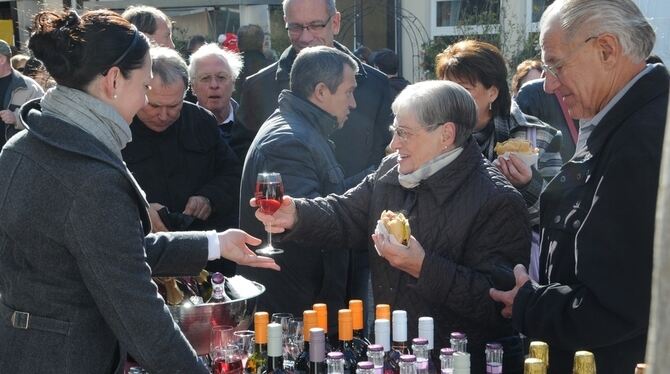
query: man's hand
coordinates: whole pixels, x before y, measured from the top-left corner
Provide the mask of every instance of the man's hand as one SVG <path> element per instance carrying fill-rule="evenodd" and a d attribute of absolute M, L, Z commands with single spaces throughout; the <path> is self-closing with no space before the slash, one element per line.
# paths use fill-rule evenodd
<path fill-rule="evenodd" d="M 157 203 L 151 203 L 148 209 L 152 228 L 151 231 L 155 233 L 158 232 L 165 232 L 169 231 L 165 225 L 162 221 L 157 211 L 161 209 L 165 206 Z"/>
<path fill-rule="evenodd" d="M 16 117 L 14 113 L 12 111 L 8 110 L 1 110 L 0 113 L 0 119 L 5 123 L 9 125 L 12 125 L 16 123 Z"/>
<path fill-rule="evenodd" d="M 509 154 L 509 160 L 505 160 L 502 156 L 498 157 L 496 165 L 501 172 L 515 188 L 523 188 L 530 183 L 532 176 L 532 169 L 527 165 L 517 156 L 513 154 Z"/>
<path fill-rule="evenodd" d="M 516 281 L 515 287 L 511 290 L 506 292 L 491 288 L 489 292 L 491 298 L 495 301 L 503 303 L 505 305 L 501 313 L 504 318 L 512 318 L 513 303 L 519 289 L 530 280 L 529 276 L 524 265 L 519 264 L 514 267 L 514 273 Z"/>
<path fill-rule="evenodd" d="M 272 215 L 262 213 L 260 209 L 256 210 L 255 215 L 258 220 L 264 224 L 266 231 L 270 231 L 273 233 L 281 233 L 294 227 L 298 219 L 297 216 L 297 212 L 293 198 L 287 195 L 283 196 L 282 204 L 278 210 Z M 250 206 L 257 208 L 256 199 L 252 198 L 250 201 Z"/>
<path fill-rule="evenodd" d="M 210 215 L 212 211 L 211 204 L 208 198 L 201 196 L 190 196 L 184 209 L 183 214 L 189 215 L 197 218 L 201 220 L 206 220 Z"/>
<path fill-rule="evenodd" d="M 372 238 L 379 253 L 388 261 L 390 265 L 409 274 L 415 278 L 419 277 L 422 267 L 423 261 L 425 257 L 425 251 L 419 242 L 412 236 L 410 236 L 408 247 L 401 245 L 393 235 L 384 236 L 386 235 L 373 234 Z"/>
<path fill-rule="evenodd" d="M 221 257 L 225 258 L 241 265 L 254 267 L 267 268 L 275 270 L 281 270 L 272 258 L 262 256 L 258 256 L 248 248 L 247 244 L 255 246 L 260 245 L 262 241 L 252 236 L 241 230 L 235 229 L 230 229 L 218 234 Z"/>

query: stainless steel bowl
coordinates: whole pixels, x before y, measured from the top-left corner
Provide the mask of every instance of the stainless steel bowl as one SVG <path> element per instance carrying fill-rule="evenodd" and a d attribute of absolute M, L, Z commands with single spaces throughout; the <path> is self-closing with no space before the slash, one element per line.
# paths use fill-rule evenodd
<path fill-rule="evenodd" d="M 210 303 L 197 305 L 183 306 L 169 306 L 173 318 L 178 324 L 186 337 L 196 351 L 198 355 L 205 355 L 209 353 L 210 346 L 210 333 L 212 325 L 228 325 L 233 326 L 234 330 L 244 330 L 249 328 L 252 324 L 257 302 L 257 297 L 265 291 L 265 287 L 261 283 L 253 282 L 258 289 L 258 293 L 252 296 L 221 303 Z"/>

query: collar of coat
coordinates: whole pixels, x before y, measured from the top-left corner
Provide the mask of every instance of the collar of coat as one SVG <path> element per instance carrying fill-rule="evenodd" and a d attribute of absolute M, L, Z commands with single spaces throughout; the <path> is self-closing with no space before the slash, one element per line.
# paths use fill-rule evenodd
<path fill-rule="evenodd" d="M 311 125 L 317 129 L 319 133 L 323 134 L 326 139 L 339 127 L 337 118 L 309 101 L 297 96 L 289 90 L 283 90 L 280 94 L 278 101 L 280 112 L 286 117 L 293 115 L 297 115 L 305 120 L 307 124 Z"/>
<path fill-rule="evenodd" d="M 451 163 L 430 177 L 422 181 L 420 185 L 410 190 L 419 191 L 428 191 L 434 198 L 438 205 L 442 205 L 449 199 L 461 188 L 471 188 L 471 186 L 466 185 L 462 182 L 470 175 L 482 164 L 487 164 L 487 171 L 493 180 L 498 184 L 501 182 L 512 190 L 515 190 L 505 179 L 503 175 L 498 172 L 496 168 L 483 158 L 479 147 L 474 139 L 470 137 L 463 146 L 463 152 Z M 378 182 L 387 184 L 400 186 L 398 179 L 397 154 L 388 155 L 383 161 L 378 172 Z"/>
<path fill-rule="evenodd" d="M 144 193 L 121 159 L 120 159 L 100 141 L 88 133 L 57 118 L 42 113 L 39 99 L 35 99 L 21 106 L 20 117 L 25 125 L 27 131 L 43 142 L 53 147 L 103 162 L 119 170 L 129 181 L 135 190 L 139 201 L 145 208 L 149 206 Z"/>
<path fill-rule="evenodd" d="M 588 154 L 584 156 L 584 160 L 588 159 L 591 155 L 596 154 L 603 148 L 610 137 L 630 115 L 659 97 L 665 95 L 667 103 L 667 97 L 669 90 L 669 81 L 670 77 L 665 66 L 661 64 L 656 64 L 653 69 L 639 79 L 620 100 L 602 119 L 590 135 L 587 141 Z"/>
<path fill-rule="evenodd" d="M 290 72 L 293 64 L 298 54 L 296 50 L 290 45 L 288 48 L 284 50 L 278 61 L 276 76 L 276 81 L 290 81 Z M 333 40 L 333 47 L 350 56 L 356 63 L 358 67 L 358 71 L 356 77 L 357 82 L 359 83 L 367 77 L 367 73 L 363 63 L 345 46 Z"/>

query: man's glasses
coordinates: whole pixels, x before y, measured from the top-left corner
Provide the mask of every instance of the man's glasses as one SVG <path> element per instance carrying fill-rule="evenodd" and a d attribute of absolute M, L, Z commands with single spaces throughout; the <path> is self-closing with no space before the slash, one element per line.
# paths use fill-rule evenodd
<path fill-rule="evenodd" d="M 591 40 L 599 37 L 597 36 L 591 36 L 584 41 L 577 49 L 573 50 L 573 52 L 569 54 L 569 56 L 551 65 L 546 64 L 542 62 L 542 68 L 544 72 L 550 74 L 554 78 L 559 80 L 559 71 L 574 54 Z"/>
<path fill-rule="evenodd" d="M 296 35 L 300 35 L 303 31 L 307 30 L 311 32 L 318 32 L 324 29 L 330 21 L 334 15 L 329 16 L 325 22 L 315 22 L 305 25 L 293 23 L 286 24 L 286 30 L 291 34 Z"/>

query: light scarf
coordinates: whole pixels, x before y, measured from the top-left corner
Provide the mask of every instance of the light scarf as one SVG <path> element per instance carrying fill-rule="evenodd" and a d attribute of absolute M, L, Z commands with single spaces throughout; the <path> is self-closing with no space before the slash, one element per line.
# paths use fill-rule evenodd
<path fill-rule="evenodd" d="M 453 161 L 462 153 L 463 149 L 461 146 L 450 151 L 443 153 L 427 162 L 422 166 L 413 172 L 406 174 L 399 173 L 398 178 L 400 185 L 405 188 L 410 189 L 419 185 L 421 181 L 427 179 L 438 171 L 450 164 Z"/>
<path fill-rule="evenodd" d="M 47 91 L 41 101 L 41 105 L 44 113 L 62 120 L 88 133 L 100 141 L 114 153 L 118 158 L 122 160 L 121 151 L 132 138 L 130 126 L 112 106 L 82 91 L 58 85 Z"/>

